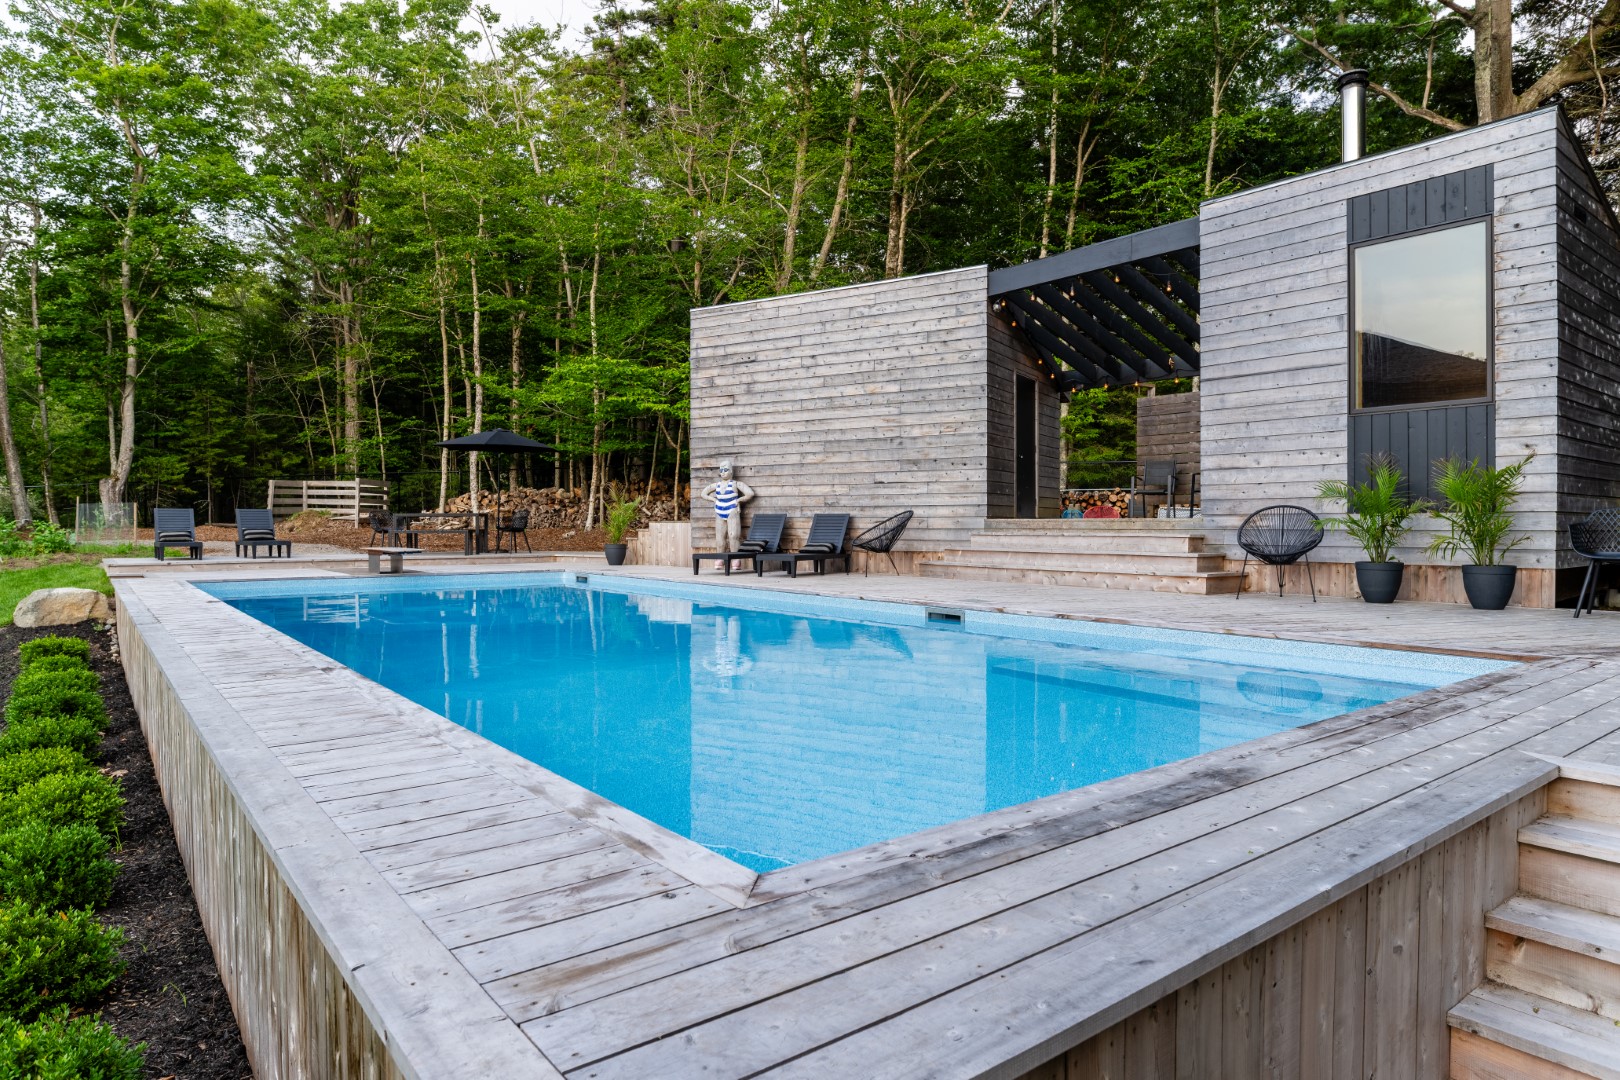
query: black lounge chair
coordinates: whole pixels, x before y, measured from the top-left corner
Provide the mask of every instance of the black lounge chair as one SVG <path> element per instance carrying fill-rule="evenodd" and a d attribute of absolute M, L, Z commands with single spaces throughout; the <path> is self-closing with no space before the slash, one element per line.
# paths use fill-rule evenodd
<path fill-rule="evenodd" d="M 845 542 L 850 520 L 850 514 L 815 514 L 806 541 L 796 552 L 762 553 L 754 559 L 755 573 L 761 576 L 769 564 L 780 563 L 790 576 L 796 577 L 798 564 L 806 561 L 814 563 L 817 574 L 825 573 L 826 563 L 835 560 L 842 560 L 845 573 L 850 572 L 850 554 Z"/>
<path fill-rule="evenodd" d="M 527 550 L 532 551 L 532 546 L 527 536 L 527 530 L 529 526 L 530 512 L 527 508 L 514 511 L 504 522 L 497 519 L 495 527 L 497 536 L 495 550 L 500 553 L 504 536 L 510 534 L 513 538 L 513 554 L 517 549 L 517 541 L 521 537 Z"/>
<path fill-rule="evenodd" d="M 907 510 L 886 519 L 862 532 L 851 543 L 852 548 L 866 551 L 873 554 L 881 553 L 887 556 L 891 564 L 891 568 L 898 574 L 898 569 L 892 556 L 892 550 L 914 515 L 913 511 Z M 863 574 L 867 573 L 864 562 Z"/>
<path fill-rule="evenodd" d="M 290 558 L 292 553 L 292 541 L 277 538 L 272 511 L 268 509 L 250 508 L 237 508 L 236 514 L 237 538 L 234 551 L 237 557 L 243 557 L 244 551 L 249 552 L 248 557 L 257 558 L 259 547 L 266 547 L 271 558 L 277 557 L 278 552 Z"/>
<path fill-rule="evenodd" d="M 753 515 L 745 538 L 736 552 L 705 552 L 692 554 L 692 567 L 695 576 L 699 571 L 700 562 L 704 560 L 721 560 L 726 575 L 730 576 L 732 560 L 751 560 L 757 571 L 757 557 L 762 554 L 778 552 L 787 518 L 787 514 L 773 513 L 761 513 Z"/>
<path fill-rule="evenodd" d="M 1590 560 L 1589 565 L 1573 616 L 1578 618 L 1584 610 L 1590 613 L 1595 605 L 1598 581 L 1602 566 L 1610 562 L 1620 562 L 1620 509 L 1608 508 L 1595 511 L 1582 521 L 1570 524 L 1571 546 L 1575 552 Z"/>
<path fill-rule="evenodd" d="M 1324 534 L 1319 517 L 1307 508 L 1291 505 L 1273 505 L 1254 511 L 1239 527 L 1237 541 L 1245 553 L 1243 564 L 1244 575 L 1250 556 L 1278 568 L 1279 595 L 1283 595 L 1286 567 L 1304 558 L 1314 603 L 1316 598 L 1308 553 L 1322 542 Z M 1244 579 L 1240 579 L 1237 597 L 1242 595 Z"/>
<path fill-rule="evenodd" d="M 184 547 L 188 549 L 188 558 L 201 560 L 204 546 L 196 539 L 194 512 L 191 508 L 154 508 L 154 556 L 159 562 L 164 560 L 166 547 Z"/>

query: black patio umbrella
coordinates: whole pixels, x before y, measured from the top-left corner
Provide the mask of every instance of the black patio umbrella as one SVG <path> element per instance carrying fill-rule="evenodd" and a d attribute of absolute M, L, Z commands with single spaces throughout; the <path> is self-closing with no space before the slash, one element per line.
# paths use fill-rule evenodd
<path fill-rule="evenodd" d="M 495 428 L 452 439 L 440 441 L 436 444 L 441 448 L 496 454 L 543 452 L 555 452 L 555 447 L 538 442 L 505 429 Z M 496 522 L 499 523 L 502 498 L 501 488 L 497 485 L 497 501 Z"/>

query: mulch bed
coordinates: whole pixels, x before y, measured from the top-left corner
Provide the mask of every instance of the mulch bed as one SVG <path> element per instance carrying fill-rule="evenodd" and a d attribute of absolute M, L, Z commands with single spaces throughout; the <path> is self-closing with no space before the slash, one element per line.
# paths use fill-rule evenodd
<path fill-rule="evenodd" d="M 0 698 L 7 694 L 17 672 L 19 644 L 47 635 L 77 636 L 92 643 L 92 666 L 99 675 L 111 722 L 100 753 L 103 769 L 120 780 L 127 803 L 121 850 L 114 855 L 121 867 L 110 904 L 100 917 L 124 931 L 126 971 L 97 1008 L 120 1036 L 136 1043 L 145 1042 L 148 1077 L 181 1080 L 240 1080 L 253 1075 L 200 919 L 121 668 L 113 652 L 114 636 L 88 625 L 31 629 L 0 627 Z"/>

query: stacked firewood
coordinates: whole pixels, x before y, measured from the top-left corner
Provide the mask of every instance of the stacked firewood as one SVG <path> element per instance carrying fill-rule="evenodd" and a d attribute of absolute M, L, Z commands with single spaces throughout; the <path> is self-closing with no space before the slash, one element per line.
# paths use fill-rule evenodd
<path fill-rule="evenodd" d="M 1067 490 L 1062 493 L 1062 506 L 1064 511 L 1074 510 L 1080 513 L 1095 507 L 1106 506 L 1117 509 L 1122 517 L 1128 514 L 1130 507 L 1130 496 L 1127 491 L 1116 488 L 1109 490 Z"/>
<path fill-rule="evenodd" d="M 586 512 L 587 493 L 585 489 L 550 488 L 540 489 L 523 487 L 513 491 L 502 491 L 499 495 L 499 507 L 503 517 L 518 510 L 529 510 L 531 528 L 576 527 L 583 524 Z M 656 483 L 651 499 L 642 499 L 637 527 L 643 526 L 652 521 L 676 520 L 677 502 L 668 483 Z M 471 496 L 464 494 L 451 499 L 446 508 L 447 513 L 466 513 L 471 511 Z M 497 509 L 497 493 L 487 490 L 480 493 L 479 509 L 492 514 Z M 642 487 L 630 493 L 631 498 L 641 497 L 646 490 Z M 681 495 L 687 496 L 690 489 L 683 485 Z"/>

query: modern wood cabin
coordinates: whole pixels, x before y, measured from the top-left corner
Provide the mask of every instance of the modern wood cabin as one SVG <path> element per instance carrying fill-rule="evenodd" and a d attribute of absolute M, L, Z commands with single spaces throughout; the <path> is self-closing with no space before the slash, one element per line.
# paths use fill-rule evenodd
<path fill-rule="evenodd" d="M 816 510 L 849 510 L 857 530 L 905 508 L 918 514 L 897 552 L 903 569 L 929 574 L 1206 593 L 1237 589 L 1235 530 L 1251 510 L 1291 502 L 1331 514 L 1314 496 L 1319 480 L 1363 476 L 1371 454 L 1393 455 L 1418 495 L 1427 495 L 1433 464 L 1449 456 L 1505 463 L 1534 453 L 1517 516 L 1527 539 L 1510 557 L 1521 569 L 1514 603 L 1546 607 L 1576 590 L 1583 562 L 1568 549 L 1568 523 L 1620 496 L 1620 226 L 1565 117 L 1553 107 L 1207 201 L 1195 218 L 994 272 L 983 266 L 699 309 L 691 312 L 693 490 L 727 457 L 759 495 L 748 509 L 787 511 L 802 530 Z M 1190 400 L 1144 399 L 1142 459 L 1177 449 L 1180 493 L 1198 473 L 1202 516 L 1191 521 L 1059 519 L 1061 477 L 1060 404 L 1075 389 L 1196 378 L 1197 431 L 1189 430 Z M 1412 567 L 1402 597 L 1461 601 L 1460 573 L 1423 549 L 1436 524 L 1426 518 L 1397 554 Z M 1354 596 L 1354 542 L 1333 532 L 1312 557 L 1318 592 Z M 693 505 L 694 545 L 709 546 L 708 506 Z M 1271 571 L 1250 566 L 1248 588 L 1273 587 Z"/>

